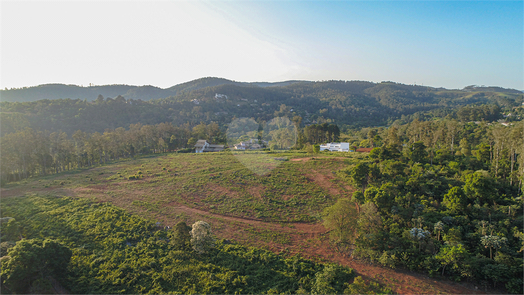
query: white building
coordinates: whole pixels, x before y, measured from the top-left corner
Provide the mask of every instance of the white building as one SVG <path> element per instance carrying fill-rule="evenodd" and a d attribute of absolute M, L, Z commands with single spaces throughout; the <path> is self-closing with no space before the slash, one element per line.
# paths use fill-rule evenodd
<path fill-rule="evenodd" d="M 267 145 L 267 141 L 262 141 L 262 143 L 263 145 L 260 145 L 258 140 L 256 139 L 250 139 L 250 140 L 242 142 L 239 143 L 234 145 L 234 149 L 239 150 L 255 150 L 262 149 L 264 144 L 265 145 Z"/>
<path fill-rule="evenodd" d="M 328 150 L 330 151 L 349 152 L 349 143 L 345 142 L 341 142 L 339 143 L 329 143 L 320 145 L 320 151 Z"/>
<path fill-rule="evenodd" d="M 195 145 L 195 151 L 196 153 L 211 152 L 218 152 L 223 150 L 224 149 L 224 145 L 220 145 L 210 144 L 205 140 L 198 140 L 196 144 Z"/>

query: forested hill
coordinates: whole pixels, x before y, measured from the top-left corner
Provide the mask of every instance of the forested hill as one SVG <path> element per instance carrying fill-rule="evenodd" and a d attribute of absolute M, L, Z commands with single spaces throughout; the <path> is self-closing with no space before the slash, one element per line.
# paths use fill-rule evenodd
<path fill-rule="evenodd" d="M 215 78 L 203 78 L 167 89 L 145 86 L 140 87 L 120 85 L 99 87 L 107 90 L 108 96 L 100 95 L 93 101 L 81 99 L 47 99 L 25 102 L 0 101 L 1 115 L 1 135 L 11 133 L 29 127 L 52 132 L 62 130 L 70 135 L 78 130 L 101 133 L 108 129 L 129 128 L 130 124 L 148 124 L 171 123 L 176 126 L 216 122 L 224 130 L 233 118 L 248 117 L 261 122 L 271 120 L 274 116 L 300 117 L 303 125 L 329 123 L 335 123 L 343 130 L 347 127 L 387 126 L 397 120 L 401 123 L 406 123 L 416 118 L 426 120 L 436 117 L 450 116 L 462 121 L 493 121 L 503 118 L 503 114 L 512 115 L 506 119 L 524 117 L 522 104 L 524 99 L 522 94 L 506 92 L 474 91 L 475 88 L 464 90 L 451 90 L 386 82 L 376 83 L 361 81 L 330 81 L 320 82 L 290 81 L 278 83 L 243 83 Z M 28 94 L 46 96 L 53 91 L 47 89 L 62 89 L 62 94 L 67 92 L 64 85 L 47 85 L 26 89 Z M 82 91 L 95 91 L 97 87 L 66 86 Z M 147 100 L 135 98 L 146 97 L 165 97 Z M 116 93 L 126 93 L 123 97 Z"/>
<path fill-rule="evenodd" d="M 204 88 L 222 85 L 248 85 L 262 87 L 283 86 L 303 81 L 287 81 L 271 83 L 269 82 L 238 82 L 220 78 L 206 77 L 179 84 L 165 89 L 149 85 L 143 86 L 119 85 L 88 86 L 86 87 L 74 85 L 56 84 L 47 84 L 31 87 L 16 88 L 0 90 L 0 101 L 19 102 L 25 102 L 46 99 L 85 99 L 89 101 L 95 101 L 99 96 L 115 98 L 120 95 L 128 99 L 141 100 L 146 101 L 152 99 L 166 98 L 180 93 L 187 92 Z"/>
<path fill-rule="evenodd" d="M 122 85 L 83 86 L 59 84 L 47 84 L 31 87 L 16 88 L 0 90 L 0 101 L 17 102 L 25 102 L 46 99 L 85 99 L 89 101 L 95 101 L 99 96 L 114 98 L 118 96 L 122 96 L 127 99 L 142 100 L 161 99 L 183 94 L 189 94 L 193 91 L 223 85 L 250 86 L 263 88 L 268 87 L 278 88 L 277 92 L 285 92 L 290 89 L 294 91 L 314 90 L 314 92 L 329 90 L 357 95 L 373 95 L 378 94 L 382 96 L 386 93 L 394 92 L 396 96 L 406 95 L 410 96 L 422 92 L 435 96 L 435 92 L 456 92 L 451 90 L 412 85 L 406 85 L 390 82 L 377 83 L 357 81 L 339 81 L 317 82 L 292 80 L 279 82 L 238 82 L 222 78 L 206 77 L 175 85 L 165 89 L 149 85 L 142 86 Z M 488 87 L 471 85 L 464 88 L 460 93 L 469 92 L 494 92 L 507 94 L 522 95 L 522 91 L 493 86 Z"/>

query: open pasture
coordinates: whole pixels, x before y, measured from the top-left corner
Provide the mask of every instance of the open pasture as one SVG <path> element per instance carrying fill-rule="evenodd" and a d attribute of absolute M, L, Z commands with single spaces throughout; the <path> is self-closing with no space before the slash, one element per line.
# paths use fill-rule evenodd
<path fill-rule="evenodd" d="M 275 154 L 277 161 L 267 155 L 257 164 L 255 155 L 248 156 L 253 165 L 268 167 L 267 173 L 260 175 L 247 167 L 229 153 L 208 153 L 204 154 L 171 154 L 155 157 L 146 157 L 133 160 L 119 162 L 73 173 L 65 173 L 52 177 L 44 177 L 9 185 L 3 189 L 3 194 L 12 195 L 26 191 L 44 191 L 80 197 L 95 197 L 101 201 L 109 201 L 124 207 L 139 207 L 146 211 L 162 210 L 180 205 L 222 215 L 250 219 L 277 222 L 317 222 L 322 209 L 332 204 L 340 197 L 350 195 L 353 189 L 336 175 L 336 171 L 348 166 L 351 158 L 329 157 L 297 158 L 302 161 L 288 160 L 290 158 L 307 154 Z"/>

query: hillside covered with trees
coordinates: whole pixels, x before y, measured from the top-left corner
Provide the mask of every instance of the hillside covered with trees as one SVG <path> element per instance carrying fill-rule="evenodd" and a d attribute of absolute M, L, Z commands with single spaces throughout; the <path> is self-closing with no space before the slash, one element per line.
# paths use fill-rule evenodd
<path fill-rule="evenodd" d="M 153 125 L 163 123 L 171 123 L 176 126 L 187 124 L 194 126 L 203 122 L 207 124 L 215 122 L 224 130 L 233 119 L 243 117 L 252 118 L 259 122 L 268 121 L 277 116 L 301 117 L 303 125 L 319 123 L 336 123 L 342 131 L 352 128 L 375 126 L 386 126 L 397 120 L 403 123 L 407 123 L 415 118 L 424 119 L 449 115 L 461 119 L 479 121 L 483 120 L 490 121 L 502 118 L 502 113 L 511 113 L 513 118 L 523 117 L 523 95 L 510 90 L 492 89 L 498 91 L 455 90 L 398 84 L 391 82 L 376 83 L 355 81 L 300 82 L 287 82 L 268 84 L 258 83 L 266 87 L 245 83 L 225 83 L 229 80 L 206 78 L 178 85 L 171 90 L 153 99 L 147 96 L 137 96 L 124 93 L 116 95 L 118 91 L 99 93 L 94 100 L 74 98 L 51 99 L 43 94 L 44 99 L 28 102 L 10 102 L 2 97 L 1 108 L 1 134 L 11 133 L 29 127 L 42 131 L 47 130 L 51 132 L 63 131 L 70 135 L 79 130 L 90 133 L 95 132 L 103 133 L 106 129 L 127 128 L 132 124 Z M 473 106 L 489 105 L 489 110 L 478 110 Z M 467 108 L 460 115 L 457 110 L 472 105 L 474 112 Z"/>

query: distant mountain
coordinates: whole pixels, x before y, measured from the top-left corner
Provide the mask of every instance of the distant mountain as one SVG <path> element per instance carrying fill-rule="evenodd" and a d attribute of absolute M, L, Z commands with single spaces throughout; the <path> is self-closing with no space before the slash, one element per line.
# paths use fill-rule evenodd
<path fill-rule="evenodd" d="M 244 83 L 230 80 L 222 78 L 208 77 L 204 77 L 206 78 L 201 78 L 187 82 L 176 85 L 168 88 L 174 95 L 179 94 L 184 92 L 188 92 L 204 88 L 217 86 L 224 85 L 244 85 Z"/>
<path fill-rule="evenodd" d="M 103 133 L 107 128 L 112 129 L 120 127 L 129 128 L 130 124 L 158 124 L 167 121 L 177 126 L 216 122 L 224 128 L 235 118 L 247 117 L 263 122 L 278 116 L 302 117 L 302 124 L 335 123 L 342 127 L 386 126 L 398 120 L 402 124 L 414 119 L 427 120 L 436 117 L 452 116 L 464 121 L 497 120 L 502 112 L 516 113 L 515 108 L 521 108 L 524 101 L 523 92 L 513 93 L 501 88 L 491 87 L 492 92 L 485 88 L 470 87 L 466 90 L 452 90 L 387 82 L 376 83 L 364 81 L 334 81 L 312 82 L 305 81 L 263 82 L 238 82 L 220 78 L 202 78 L 165 89 L 149 86 L 114 85 L 83 87 L 73 85 L 51 84 L 19 89 L 3 90 L 0 105 L 0 134 L 7 134 L 27 127 L 51 131 L 63 131 L 71 134 L 78 130 Z"/>
<path fill-rule="evenodd" d="M 85 99 L 89 101 L 93 101 L 100 95 L 113 98 L 120 95 L 127 99 L 131 99 L 136 100 L 140 99 L 145 101 L 155 99 L 170 97 L 178 94 L 215 86 L 226 85 L 269 87 L 287 86 L 296 83 L 308 83 L 304 81 L 262 82 L 238 82 L 222 78 L 206 77 L 183 83 L 164 89 L 157 87 L 148 85 L 144 86 L 118 85 L 108 85 L 83 87 L 75 85 L 55 84 L 47 84 L 36 86 L 5 90 L 0 90 L 0 101 L 17 102 L 26 102 L 47 99 Z"/>
<path fill-rule="evenodd" d="M 447 91 L 451 91 L 443 88 L 435 88 L 412 85 L 407 85 L 391 82 L 374 83 L 363 81 L 333 81 L 317 82 L 294 80 L 278 82 L 241 82 L 215 77 L 205 77 L 176 85 L 165 89 L 149 85 L 143 86 L 121 85 L 109 85 L 84 87 L 75 85 L 55 84 L 47 84 L 36 86 L 5 90 L 0 90 L 0 101 L 13 102 L 26 102 L 47 99 L 85 99 L 93 102 L 100 94 L 105 98 L 109 97 L 114 98 L 120 95 L 127 99 L 148 101 L 154 99 L 161 99 L 185 94 L 203 89 L 226 85 L 242 86 L 247 87 L 269 88 L 276 87 L 280 88 L 293 87 L 301 91 L 319 91 L 328 87 L 347 93 L 377 97 L 387 104 L 386 100 L 392 99 L 385 96 L 396 96 L 396 103 L 412 103 L 413 93 Z M 516 94 L 523 94 L 522 91 L 493 86 L 488 87 L 471 85 L 464 88 L 461 92 L 486 92 Z M 317 85 L 323 85 L 320 89 Z"/>
<path fill-rule="evenodd" d="M 519 90 L 513 89 L 504 88 L 495 86 L 491 86 L 485 87 L 487 86 L 481 86 L 471 85 L 469 86 L 468 86 L 463 89 L 464 91 L 473 92 L 478 92 L 482 91 L 487 92 L 495 92 L 506 93 L 519 94 L 523 94 L 524 92 Z"/>
<path fill-rule="evenodd" d="M 137 92 L 145 95 L 144 91 L 138 90 L 136 89 L 143 88 L 147 89 L 153 86 L 142 86 L 142 87 L 126 85 L 113 85 L 97 86 L 83 87 L 75 85 L 55 84 L 45 84 L 43 85 L 5 90 L 0 90 L 0 101 L 21 102 L 26 102 L 47 99 L 64 99 L 68 98 L 73 99 L 86 99 L 89 101 L 95 100 L 100 95 L 107 97 L 114 97 L 127 94 L 132 95 Z M 162 95 L 151 98 L 161 98 L 166 96 Z M 152 87 L 161 90 L 160 88 Z M 169 96 L 170 94 L 165 93 Z"/>

